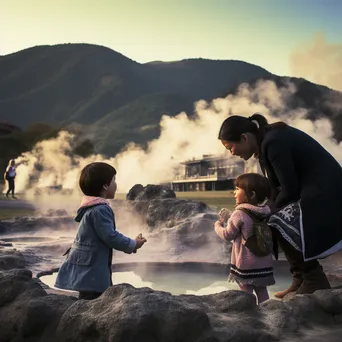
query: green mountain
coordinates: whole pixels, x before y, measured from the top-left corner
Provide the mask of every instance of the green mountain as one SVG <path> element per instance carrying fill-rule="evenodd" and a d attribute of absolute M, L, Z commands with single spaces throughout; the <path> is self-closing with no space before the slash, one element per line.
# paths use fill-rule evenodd
<path fill-rule="evenodd" d="M 197 59 L 166 63 L 158 62 L 139 64 L 120 54 L 105 47 L 83 44 L 67 44 L 52 46 L 38 46 L 12 54 L 0 57 L 0 121 L 8 121 L 24 129 L 34 123 L 41 122 L 61 126 L 77 123 L 86 125 L 95 124 L 104 135 L 100 135 L 99 146 L 102 152 L 115 153 L 128 141 L 133 140 L 140 143 L 151 137 L 156 137 L 159 131 L 158 124 L 163 113 L 174 115 L 183 110 L 191 112 L 194 100 L 203 99 L 209 100 L 244 82 L 270 74 L 262 68 L 241 61 L 217 61 Z M 116 138 L 107 144 L 106 136 Z"/>
<path fill-rule="evenodd" d="M 0 57 L 0 122 L 8 122 L 25 129 L 38 122 L 58 127 L 65 127 L 73 124 L 82 125 L 95 131 L 96 146 L 100 152 L 110 155 L 117 153 L 126 143 L 132 141 L 142 144 L 158 136 L 160 119 L 163 114 L 174 115 L 182 111 L 192 115 L 193 103 L 200 99 L 208 100 L 234 92 L 242 82 L 252 83 L 259 79 L 273 79 L 279 82 L 287 80 L 271 74 L 263 68 L 242 61 L 193 59 L 171 62 L 156 62 L 140 64 L 108 48 L 85 44 L 65 44 L 53 46 L 37 46 L 12 54 Z M 302 94 L 298 90 L 298 103 L 308 97 L 313 109 L 313 116 L 321 112 L 324 100 L 333 94 L 331 90 L 310 83 L 311 88 Z M 328 108 L 323 114 L 339 122 L 341 115 L 334 113 Z M 303 89 L 308 87 L 309 81 L 294 79 Z M 335 96 L 340 100 L 342 95 L 336 92 Z"/>

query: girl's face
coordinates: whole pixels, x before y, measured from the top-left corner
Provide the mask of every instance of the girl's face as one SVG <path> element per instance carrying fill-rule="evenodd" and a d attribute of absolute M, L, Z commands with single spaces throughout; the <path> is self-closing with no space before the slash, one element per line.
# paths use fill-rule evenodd
<path fill-rule="evenodd" d="M 106 190 L 105 197 L 107 199 L 113 199 L 115 198 L 115 194 L 117 189 L 116 176 L 114 176 L 111 182 Z"/>
<path fill-rule="evenodd" d="M 244 190 L 238 187 L 236 187 L 234 192 L 235 202 L 236 200 L 236 205 L 238 205 L 243 203 L 247 203 L 248 201 L 248 199 Z"/>

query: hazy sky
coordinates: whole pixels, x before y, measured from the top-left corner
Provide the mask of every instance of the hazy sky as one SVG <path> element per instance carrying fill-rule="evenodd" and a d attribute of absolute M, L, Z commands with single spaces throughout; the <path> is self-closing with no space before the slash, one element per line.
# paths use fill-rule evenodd
<path fill-rule="evenodd" d="M 106 46 L 123 54 L 132 59 L 142 63 L 155 60 L 169 61 L 187 58 L 238 59 L 259 65 L 279 75 L 291 75 L 289 60 L 292 53 L 302 45 L 312 40 L 316 34 L 323 33 L 327 42 L 342 47 L 342 0 L 134 0 L 47 0 L 0 0 L 0 55 L 4 55 L 36 45 L 55 44 L 73 42 L 91 43 Z"/>

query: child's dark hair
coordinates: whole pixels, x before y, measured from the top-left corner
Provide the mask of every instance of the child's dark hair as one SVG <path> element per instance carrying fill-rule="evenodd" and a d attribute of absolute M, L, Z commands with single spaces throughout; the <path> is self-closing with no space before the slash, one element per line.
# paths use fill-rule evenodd
<path fill-rule="evenodd" d="M 110 165 L 106 163 L 100 162 L 95 162 L 85 166 L 81 172 L 79 183 L 80 188 L 86 196 L 92 196 L 96 197 L 100 196 L 104 185 L 109 185 L 116 174 L 115 168 Z"/>
<path fill-rule="evenodd" d="M 245 191 L 248 201 L 258 204 L 263 202 L 270 197 L 271 193 L 271 189 L 270 184 L 267 178 L 257 173 L 247 173 L 243 174 L 236 178 L 235 182 L 235 186 Z M 255 200 L 252 198 L 255 193 Z"/>

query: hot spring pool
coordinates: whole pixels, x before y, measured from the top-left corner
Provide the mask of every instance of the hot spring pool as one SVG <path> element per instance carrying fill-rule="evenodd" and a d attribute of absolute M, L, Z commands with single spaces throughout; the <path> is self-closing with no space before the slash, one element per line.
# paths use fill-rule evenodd
<path fill-rule="evenodd" d="M 228 290 L 239 290 L 237 283 L 228 283 L 227 279 L 228 275 L 228 271 L 226 267 L 216 264 L 184 263 L 137 263 L 135 264 L 121 264 L 113 266 L 113 272 L 112 276 L 113 284 L 127 283 L 139 288 L 144 287 L 148 287 L 156 290 L 169 292 L 175 295 L 183 294 L 204 295 L 212 294 Z M 270 297 L 274 293 L 287 287 L 291 281 L 291 277 L 288 268 L 283 265 L 279 265 L 275 270 L 276 284 L 269 287 Z M 40 281 L 53 288 L 57 273 L 40 277 Z"/>
<path fill-rule="evenodd" d="M 5 242 L 10 242 L 14 245 L 20 246 L 23 245 L 31 245 L 35 243 L 39 243 L 52 241 L 56 239 L 57 238 L 42 236 L 13 236 L 9 237 L 5 237 L 0 239 Z"/>

